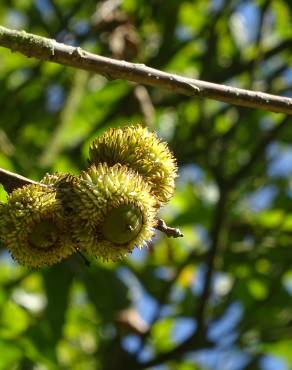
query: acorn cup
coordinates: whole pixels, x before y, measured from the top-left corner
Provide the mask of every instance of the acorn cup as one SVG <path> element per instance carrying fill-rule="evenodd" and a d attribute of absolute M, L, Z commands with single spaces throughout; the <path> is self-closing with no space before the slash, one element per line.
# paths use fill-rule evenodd
<path fill-rule="evenodd" d="M 89 161 L 91 164 L 106 163 L 110 166 L 119 163 L 128 167 L 140 174 L 150 187 L 150 192 L 156 197 L 158 207 L 169 201 L 173 194 L 175 186 L 175 179 L 177 176 L 177 167 L 176 162 L 166 143 L 162 142 L 155 134 L 139 125 L 137 126 L 132 126 L 116 129 L 109 129 L 102 135 L 98 137 L 92 142 L 89 152 Z"/>
<path fill-rule="evenodd" d="M 55 190 L 51 188 L 32 184 L 15 190 L 9 195 L 7 203 L 1 206 L 0 211 L 0 220 L 1 239 L 4 245 L 11 253 L 13 258 L 21 264 L 31 267 L 38 267 L 46 265 L 52 265 L 71 255 L 74 251 L 71 237 L 61 202 L 57 199 Z"/>
<path fill-rule="evenodd" d="M 84 250 L 89 254 L 107 260 L 117 260 L 132 252 L 135 246 L 141 248 L 152 238 L 157 221 L 157 213 L 160 207 L 168 201 L 173 194 L 177 169 L 175 160 L 165 143 L 161 142 L 155 134 L 140 126 L 133 126 L 120 129 L 110 129 L 92 143 L 90 150 L 90 167 L 78 176 L 54 173 L 45 175 L 39 185 L 31 184 L 15 190 L 8 196 L 8 204 L 0 203 L 0 239 L 18 263 L 31 267 L 55 264 L 75 252 Z"/>
<path fill-rule="evenodd" d="M 105 163 L 92 166 L 81 173 L 78 179 L 72 177 L 71 188 L 65 192 L 65 201 L 73 210 L 71 221 L 73 238 L 77 243 L 79 249 L 106 260 L 116 260 L 131 252 L 135 246 L 141 247 L 153 236 L 153 228 L 156 222 L 155 217 L 157 212 L 155 199 L 150 193 L 150 187 L 137 173 L 119 164 L 110 167 Z"/>

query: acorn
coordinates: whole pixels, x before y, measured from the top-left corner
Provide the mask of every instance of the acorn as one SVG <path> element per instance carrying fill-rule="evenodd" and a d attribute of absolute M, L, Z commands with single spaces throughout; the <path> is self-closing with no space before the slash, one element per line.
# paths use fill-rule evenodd
<path fill-rule="evenodd" d="M 67 200 L 75 211 L 71 219 L 73 235 L 80 249 L 85 249 L 88 253 L 106 260 L 116 260 L 131 252 L 135 246 L 142 247 L 152 237 L 155 224 L 156 208 L 156 200 L 150 193 L 150 187 L 137 173 L 119 164 L 110 167 L 106 163 L 93 165 L 85 171 L 81 172 L 79 179 L 72 179 L 71 191 L 67 193 Z"/>
<path fill-rule="evenodd" d="M 11 253 L 13 258 L 21 264 L 31 267 L 39 267 L 45 265 L 52 265 L 71 255 L 74 251 L 67 221 L 64 215 L 63 208 L 61 202 L 57 199 L 55 190 L 48 187 L 33 184 L 24 186 L 15 190 L 9 195 L 7 204 L 1 207 L 1 220 L 0 225 L 3 244 Z"/>
<path fill-rule="evenodd" d="M 89 161 L 91 164 L 106 163 L 110 166 L 119 163 L 128 167 L 140 174 L 149 185 L 151 193 L 156 197 L 158 206 L 168 202 L 174 193 L 175 183 L 175 179 L 177 176 L 177 167 L 176 162 L 166 143 L 162 142 L 154 133 L 148 131 L 148 129 L 139 125 L 115 129 L 111 128 L 92 142 L 89 152 Z"/>

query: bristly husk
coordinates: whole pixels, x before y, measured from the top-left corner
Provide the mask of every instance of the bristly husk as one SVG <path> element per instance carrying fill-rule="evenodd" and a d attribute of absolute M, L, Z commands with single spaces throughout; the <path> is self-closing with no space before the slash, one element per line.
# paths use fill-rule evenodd
<path fill-rule="evenodd" d="M 110 166 L 119 163 L 128 167 L 138 172 L 150 186 L 151 192 L 156 198 L 159 206 L 169 201 L 173 194 L 175 186 L 175 179 L 177 175 L 177 167 L 176 162 L 166 143 L 162 142 L 154 133 L 148 131 L 148 129 L 138 125 L 122 128 L 108 130 L 102 135 L 94 140 L 91 145 L 89 153 L 89 160 L 91 164 L 106 163 Z"/>
<path fill-rule="evenodd" d="M 13 258 L 21 264 L 30 267 L 40 267 L 46 265 L 52 265 L 71 255 L 74 251 L 71 238 L 61 202 L 57 199 L 55 190 L 37 185 L 27 185 L 13 191 L 8 198 L 8 202 L 1 209 L 1 217 L 0 226 L 3 244 L 11 253 Z"/>
<path fill-rule="evenodd" d="M 70 218 L 73 211 L 67 196 L 66 195 L 67 193 L 72 191 L 71 187 L 74 182 L 78 180 L 78 176 L 73 175 L 69 173 L 60 173 L 56 172 L 52 174 L 46 173 L 44 177 L 42 178 L 41 183 L 48 185 L 52 189 L 56 192 L 56 197 L 60 203 L 63 207 L 64 213 L 67 218 L 69 218 L 68 222 L 71 222 Z"/>
<path fill-rule="evenodd" d="M 80 250 L 84 249 L 90 254 L 106 260 L 116 260 L 124 256 L 136 246 L 141 247 L 152 237 L 157 209 L 155 207 L 156 203 L 155 199 L 150 193 L 150 188 L 137 173 L 119 164 L 110 167 L 105 164 L 92 165 L 88 170 L 81 173 L 79 179 L 72 178 L 71 191 L 67 191 L 67 202 L 71 205 L 74 213 L 71 218 L 72 232 L 78 244 Z"/>

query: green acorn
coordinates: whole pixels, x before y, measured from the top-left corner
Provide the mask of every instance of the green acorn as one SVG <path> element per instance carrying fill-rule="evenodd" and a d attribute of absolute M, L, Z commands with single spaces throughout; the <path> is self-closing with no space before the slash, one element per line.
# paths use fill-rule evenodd
<path fill-rule="evenodd" d="M 140 126 L 131 126 L 119 129 L 109 129 L 102 135 L 94 140 L 91 145 L 89 153 L 90 163 L 95 164 L 106 162 L 109 166 L 119 163 L 128 167 L 139 173 L 150 186 L 151 192 L 156 198 L 159 205 L 167 202 L 172 196 L 174 191 L 175 185 L 174 181 L 177 175 L 177 170 L 176 161 L 165 143 L 160 140 L 155 134 Z"/>
<path fill-rule="evenodd" d="M 15 190 L 9 195 L 8 202 L 2 209 L 2 215 L 0 224 L 3 244 L 11 253 L 13 258 L 21 264 L 31 267 L 37 267 L 54 264 L 69 256 L 74 252 L 67 222 L 64 216 L 63 208 L 61 202 L 56 198 L 56 193 L 53 189 L 39 185 L 28 185 Z"/>
<path fill-rule="evenodd" d="M 71 191 L 67 193 L 67 200 L 73 208 L 74 212 L 71 219 L 72 231 L 79 248 L 84 249 L 89 253 L 107 260 L 115 260 L 120 258 L 132 251 L 135 246 L 141 247 L 153 236 L 153 228 L 155 224 L 156 208 L 156 200 L 150 193 L 150 187 L 137 173 L 119 164 L 110 167 L 105 164 L 92 165 L 88 170 L 81 173 L 78 180 L 72 178 Z"/>

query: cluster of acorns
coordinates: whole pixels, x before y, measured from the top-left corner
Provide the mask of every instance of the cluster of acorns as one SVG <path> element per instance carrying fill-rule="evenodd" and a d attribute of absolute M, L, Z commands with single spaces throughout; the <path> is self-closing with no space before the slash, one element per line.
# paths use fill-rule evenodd
<path fill-rule="evenodd" d="M 0 236 L 3 243 L 20 264 L 32 267 L 55 264 L 78 250 L 104 259 L 116 260 L 131 252 L 135 246 L 141 247 L 152 237 L 159 208 L 169 200 L 173 194 L 177 169 L 175 160 L 165 143 L 159 140 L 157 136 L 141 126 L 131 126 L 120 129 L 110 129 L 101 136 L 95 139 L 91 145 L 89 155 L 89 167 L 78 176 L 67 174 L 47 174 L 38 185 L 30 184 L 14 190 L 8 197 L 8 202 L 0 205 Z"/>

